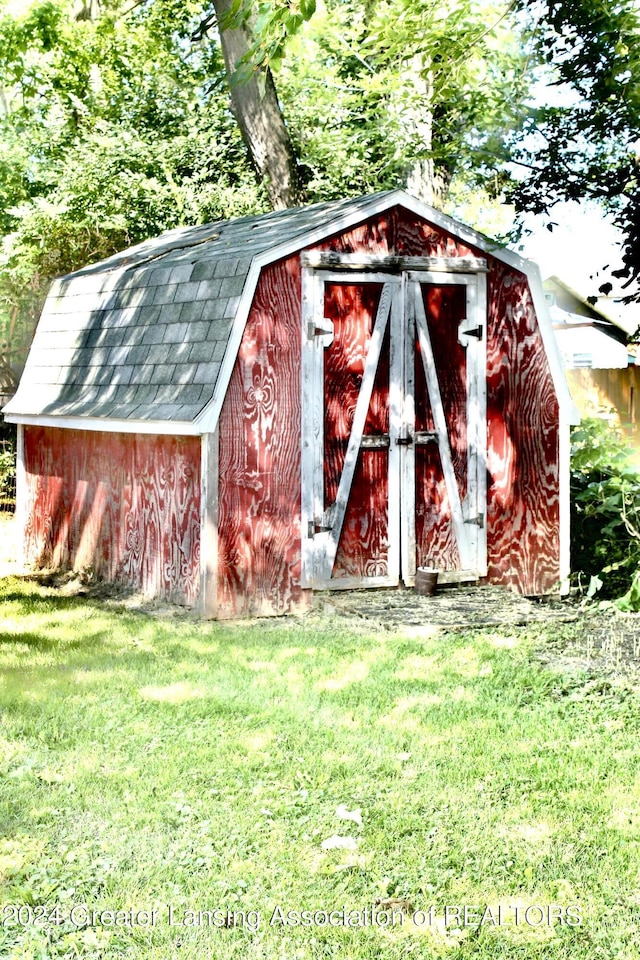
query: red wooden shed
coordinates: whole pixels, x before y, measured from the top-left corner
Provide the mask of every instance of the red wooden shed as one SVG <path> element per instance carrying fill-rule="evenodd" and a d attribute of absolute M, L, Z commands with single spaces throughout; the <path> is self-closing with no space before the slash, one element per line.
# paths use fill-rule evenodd
<path fill-rule="evenodd" d="M 55 282 L 46 302 L 18 392 L 3 412 L 19 431 L 18 499 L 27 562 L 36 566 L 92 567 L 98 576 L 197 607 L 207 616 L 282 614 L 306 606 L 315 590 L 413 584 L 417 567 L 434 563 L 444 579 L 485 579 L 533 596 L 552 590 L 568 572 L 568 426 L 576 418 L 559 361 L 537 267 L 400 191 L 391 192 L 174 231 Z"/>

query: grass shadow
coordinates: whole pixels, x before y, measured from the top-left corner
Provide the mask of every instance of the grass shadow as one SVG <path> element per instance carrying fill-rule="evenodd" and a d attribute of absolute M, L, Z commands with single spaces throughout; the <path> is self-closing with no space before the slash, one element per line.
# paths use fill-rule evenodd
<path fill-rule="evenodd" d="M 12 633 L 0 631 L 0 644 L 9 646 L 17 643 L 25 645 L 34 650 L 45 652 L 56 652 L 62 650 L 67 651 L 79 649 L 87 646 L 87 642 L 94 644 L 94 639 L 89 640 L 80 638 L 62 641 L 40 634 L 33 632 L 16 632 Z"/>

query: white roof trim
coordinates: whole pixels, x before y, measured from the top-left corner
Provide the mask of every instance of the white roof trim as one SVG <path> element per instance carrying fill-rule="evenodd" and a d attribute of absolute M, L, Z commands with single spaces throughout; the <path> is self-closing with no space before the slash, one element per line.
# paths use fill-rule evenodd
<path fill-rule="evenodd" d="M 195 418 L 194 425 L 199 428 L 200 433 L 214 432 L 217 427 L 223 404 L 239 350 L 263 264 L 257 262 L 264 257 L 255 257 L 252 263 L 246 278 L 239 306 L 235 316 L 217 379 L 213 396 Z M 300 248 L 298 244 L 294 249 Z"/>
<path fill-rule="evenodd" d="M 121 419 L 76 416 L 32 415 L 14 414 L 8 413 L 4 418 L 7 422 L 19 424 L 116 433 L 129 433 L 180 436 L 200 436 L 204 431 L 196 423 L 189 421 L 172 421 Z"/>
<path fill-rule="evenodd" d="M 526 275 L 529 281 L 534 306 L 560 407 L 561 423 L 577 423 L 581 419 L 569 392 L 543 290 L 539 267 L 512 251 L 499 247 L 495 242 L 401 190 L 373 196 L 369 201 L 360 199 L 352 209 L 303 234 L 272 247 L 253 258 L 229 337 L 213 395 L 193 422 L 137 420 L 116 420 L 104 418 L 9 414 L 4 416 L 7 422 L 37 424 L 112 432 L 131 432 L 194 435 L 212 432 L 216 429 L 262 268 L 354 226 L 394 206 L 399 205 Z M 110 290 L 127 268 L 120 266 L 113 271 L 103 292 Z"/>
<path fill-rule="evenodd" d="M 523 258 L 514 252 L 500 247 L 490 239 L 401 190 L 376 196 L 369 201 L 361 202 L 358 207 L 296 238 L 275 246 L 254 257 L 247 279 L 218 376 L 214 395 L 197 417 L 195 423 L 201 426 L 203 433 L 216 429 L 250 310 L 261 269 L 276 261 L 290 256 L 303 248 L 320 242 L 331 235 L 343 232 L 363 221 L 396 205 L 400 205 L 471 245 L 476 247 L 526 275 L 529 281 L 534 306 L 560 408 L 560 418 L 563 423 L 580 423 L 580 416 L 568 388 L 542 285 L 540 270 L 537 264 Z"/>

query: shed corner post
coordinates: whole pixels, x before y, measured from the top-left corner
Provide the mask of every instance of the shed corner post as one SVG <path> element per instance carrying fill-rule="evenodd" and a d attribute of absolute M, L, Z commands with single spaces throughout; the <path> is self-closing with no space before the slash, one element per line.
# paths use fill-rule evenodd
<path fill-rule="evenodd" d="M 25 535 L 27 518 L 27 490 L 24 435 L 24 424 L 18 422 L 17 427 L 16 452 L 16 493 L 15 530 L 16 546 L 18 550 L 18 557 L 20 568 L 25 569 L 27 556 Z"/>
<path fill-rule="evenodd" d="M 217 615 L 218 569 L 218 497 L 219 475 L 219 435 L 217 426 L 213 433 L 206 433 L 201 436 L 201 497 L 200 520 L 200 588 L 198 608 L 199 614 L 208 619 L 215 619 Z"/>
<path fill-rule="evenodd" d="M 571 557 L 571 505 L 570 482 L 571 454 L 571 420 L 561 415 L 559 426 L 559 559 L 560 591 L 561 595 L 567 595 L 570 589 Z"/>

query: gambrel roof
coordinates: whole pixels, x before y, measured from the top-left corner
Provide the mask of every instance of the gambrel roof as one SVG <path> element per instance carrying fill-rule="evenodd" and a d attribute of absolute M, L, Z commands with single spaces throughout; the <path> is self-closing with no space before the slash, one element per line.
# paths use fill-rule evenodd
<path fill-rule="evenodd" d="M 360 198 L 335 201 L 171 231 L 60 279 L 53 284 L 42 313 L 18 391 L 2 412 L 13 422 L 55 422 L 101 429 L 154 432 L 201 433 L 214 428 L 262 267 L 357 224 L 399 204 L 531 276 L 532 265 L 515 254 L 496 248 L 489 240 L 400 191 L 389 191 Z M 540 291 L 532 291 L 543 334 L 546 312 L 537 267 L 532 270 Z M 558 362 L 553 376 L 562 391 L 564 379 Z M 545 343 L 552 350 L 556 349 L 549 323 Z"/>

